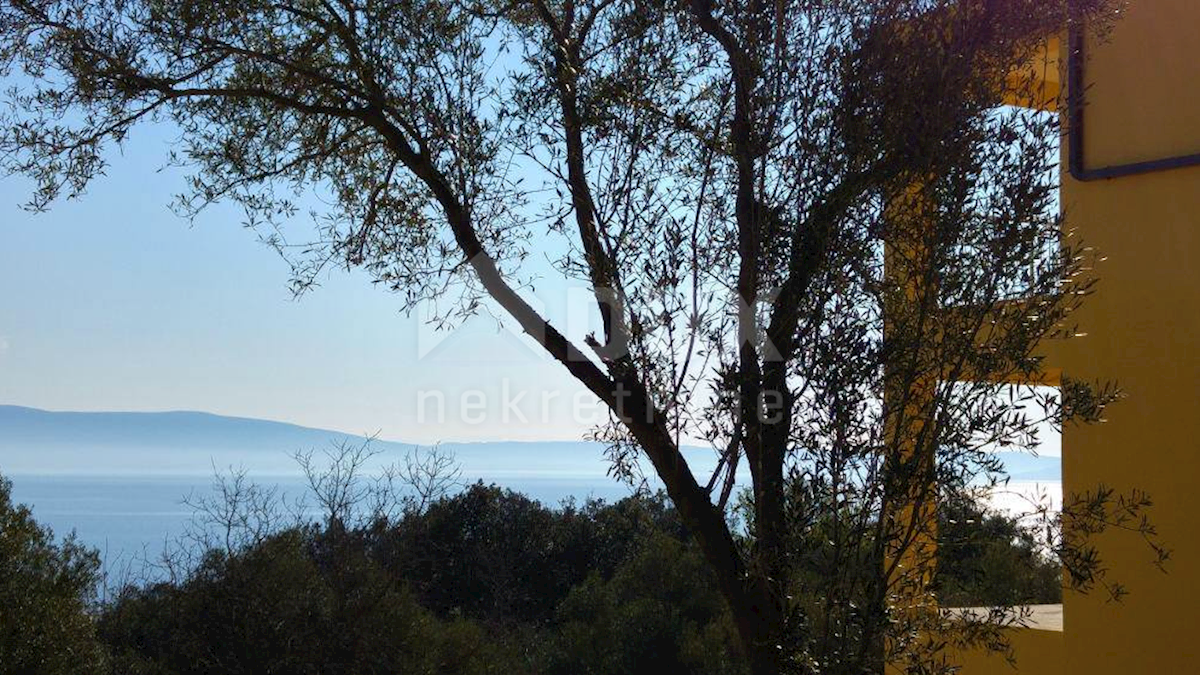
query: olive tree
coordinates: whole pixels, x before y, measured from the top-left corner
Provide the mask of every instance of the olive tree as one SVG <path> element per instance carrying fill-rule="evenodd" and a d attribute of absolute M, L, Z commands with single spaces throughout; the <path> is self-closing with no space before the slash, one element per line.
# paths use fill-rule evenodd
<path fill-rule="evenodd" d="M 1093 287 L 1090 252 L 1067 233 L 1057 201 L 1057 116 L 1004 103 L 1029 101 L 1053 112 L 1034 58 L 1046 37 L 1076 22 L 1104 23 L 1114 7 L 1108 0 L 783 0 L 777 2 L 694 0 L 10 0 L 0 8 L 0 62 L 11 83 L 0 144 L 4 167 L 36 181 L 30 209 L 80 195 L 105 166 L 106 153 L 146 121 L 169 123 L 179 130 L 171 156 L 190 171 L 189 190 L 174 203 L 187 216 L 221 200 L 241 203 L 248 222 L 292 261 L 296 291 L 307 289 L 329 265 L 362 266 L 408 308 L 439 298 L 449 321 L 488 306 L 504 312 L 612 412 L 595 436 L 608 442 L 616 474 L 629 475 L 644 461 L 660 479 L 714 573 L 754 672 L 862 672 L 890 659 L 920 673 L 949 667 L 944 645 L 971 642 L 1002 646 L 1001 618 L 950 621 L 928 596 L 937 493 L 999 478 L 994 447 L 1035 448 L 1042 419 L 1096 421 L 1115 391 L 1099 384 L 1064 381 L 1060 397 L 1031 386 L 1042 380 L 1041 345 L 1074 332 L 1070 314 Z M 592 287 L 602 330 L 573 340 L 529 302 L 529 255 L 552 256 L 562 274 Z M 715 475 L 695 475 L 681 451 L 681 443 L 707 441 L 720 459 Z M 729 500 L 739 470 L 751 477 L 746 531 L 730 527 Z M 1067 580 L 1085 587 L 1102 579 L 1095 556 L 1076 554 Z M 1103 503 L 1089 515 L 1104 523 Z"/>

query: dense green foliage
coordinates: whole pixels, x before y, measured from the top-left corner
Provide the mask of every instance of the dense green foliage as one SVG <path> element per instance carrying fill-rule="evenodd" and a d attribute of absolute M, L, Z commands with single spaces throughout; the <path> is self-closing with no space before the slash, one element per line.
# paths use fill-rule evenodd
<path fill-rule="evenodd" d="M 417 603 L 400 579 L 387 573 L 350 539 L 330 537 L 314 529 L 293 529 L 274 535 L 246 552 L 236 555 L 210 554 L 187 582 L 177 585 L 163 583 L 126 590 L 108 610 L 100 623 L 102 637 L 113 651 L 114 673 L 295 673 L 360 674 L 383 673 L 508 673 L 492 644 L 482 639 L 481 629 L 467 620 L 439 620 Z"/>
<path fill-rule="evenodd" d="M 184 579 L 128 586 L 103 608 L 95 628 L 88 607 L 97 579 L 97 558 L 69 539 L 58 546 L 24 508 L 10 505 L 8 483 L 0 483 L 0 599 L 0 655 L 4 673 L 93 673 L 179 675 L 210 673 L 467 673 L 525 673 L 610 675 L 634 672 L 726 674 L 747 672 L 734 624 L 712 574 L 669 503 L 661 495 L 632 497 L 610 504 L 594 501 L 551 509 L 514 492 L 479 483 L 387 522 L 381 518 L 353 528 L 312 525 L 288 528 L 231 551 L 209 549 Z M 945 604 L 972 605 L 1054 601 L 1059 590 L 1058 567 L 1040 555 L 1032 535 L 1014 521 L 969 502 L 955 502 L 943 508 L 940 586 Z"/>
<path fill-rule="evenodd" d="M 96 553 L 80 546 L 71 536 L 57 544 L 52 532 L 35 521 L 26 507 L 11 502 L 11 482 L 0 476 L 0 672 L 15 675 L 82 675 L 101 672 L 103 651 L 96 639 L 92 616 L 89 610 L 98 578 L 99 559 Z"/>
<path fill-rule="evenodd" d="M 683 542 L 685 532 L 663 497 L 623 500 L 611 506 L 594 500 L 580 506 L 568 504 L 554 511 L 519 494 L 478 484 L 453 497 L 433 503 L 426 512 L 410 513 L 394 526 L 379 524 L 363 534 L 377 560 L 409 582 L 425 606 L 442 615 L 459 614 L 490 624 L 550 622 L 560 601 L 592 573 L 608 579 L 635 554 L 649 535 L 662 534 Z"/>
<path fill-rule="evenodd" d="M 1062 602 L 1062 580 L 1060 562 L 1045 555 L 1044 546 L 1029 528 L 1023 526 L 1019 521 L 961 496 L 939 503 L 938 595 L 942 604 L 948 606 L 990 606 L 1005 607 L 1026 604 L 1056 604 Z"/>
<path fill-rule="evenodd" d="M 113 652 L 114 672 L 182 675 L 196 673 L 628 673 L 635 664 L 659 664 L 666 672 L 740 673 L 736 641 L 727 608 L 699 554 L 663 497 L 626 499 L 610 506 L 596 501 L 550 509 L 514 492 L 477 484 L 390 523 L 378 520 L 356 529 L 313 526 L 288 529 L 236 552 L 210 551 L 186 580 L 127 588 L 107 609 L 100 622 L 101 636 Z"/>
<path fill-rule="evenodd" d="M 558 675 L 604 675 L 639 672 L 740 673 L 745 668 L 735 651 L 736 635 L 723 599 L 715 591 L 711 573 L 690 546 L 659 531 L 646 538 L 633 557 L 617 568 L 609 580 L 595 573 L 573 590 L 558 608 L 556 631 L 547 646 L 546 672 Z"/>

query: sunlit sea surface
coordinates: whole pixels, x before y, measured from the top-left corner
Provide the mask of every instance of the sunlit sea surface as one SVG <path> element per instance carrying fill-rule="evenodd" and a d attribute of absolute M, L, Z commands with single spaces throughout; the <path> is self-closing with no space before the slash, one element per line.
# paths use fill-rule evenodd
<path fill-rule="evenodd" d="M 138 573 L 144 561 L 155 561 L 167 545 L 183 534 L 194 512 L 185 502 L 185 497 L 211 495 L 213 487 L 212 479 L 200 476 L 131 476 L 13 475 L 13 501 L 29 505 L 38 521 L 52 528 L 57 537 L 74 531 L 81 542 L 99 551 L 106 570 L 113 574 Z M 630 488 L 604 476 L 554 477 L 535 476 L 491 481 L 554 507 L 570 497 L 580 501 L 593 497 L 614 502 L 632 493 Z M 262 486 L 275 486 L 290 498 L 300 497 L 305 491 L 305 482 L 301 476 L 254 476 L 253 481 Z"/>
<path fill-rule="evenodd" d="M 144 576 L 147 568 L 144 563 L 156 561 L 167 545 L 183 534 L 194 514 L 184 498 L 212 494 L 212 479 L 200 476 L 130 476 L 12 475 L 14 500 L 31 506 L 36 518 L 60 536 L 74 531 L 81 542 L 99 551 L 106 571 L 115 576 L 128 574 Z M 561 476 L 508 477 L 494 482 L 551 506 L 572 498 L 578 501 L 593 498 L 615 501 L 631 494 L 630 488 L 602 475 L 582 475 L 577 477 Z M 1007 489 L 993 496 L 993 505 L 1014 512 L 1029 511 L 1031 500 L 1048 499 L 1057 508 L 1061 503 L 1061 483 L 1053 481 L 1011 482 Z M 253 479 L 262 486 L 275 486 L 290 498 L 298 497 L 305 492 L 304 478 L 298 476 L 260 476 Z"/>
<path fill-rule="evenodd" d="M 37 519 L 61 537 L 74 531 L 81 542 L 99 551 L 109 575 L 119 575 L 143 560 L 157 560 L 167 544 L 194 527 L 192 502 L 213 493 L 213 471 L 225 474 L 235 466 L 257 485 L 276 489 L 292 503 L 308 491 L 294 455 L 297 450 L 314 451 L 318 472 L 337 448 L 362 447 L 364 437 L 264 420 L 220 416 L 198 412 L 112 413 L 54 412 L 0 404 L 0 475 L 12 480 L 14 501 L 30 505 Z M 481 443 L 443 443 L 439 448 L 461 472 L 459 483 L 482 482 L 508 488 L 553 507 L 567 499 L 616 501 L 631 494 L 632 488 L 609 477 L 610 457 L 602 443 L 567 441 L 528 442 L 496 441 Z M 1061 461 L 1056 457 L 1004 452 L 1001 459 L 1013 481 L 989 497 L 995 506 L 1014 512 L 1029 511 L 1031 499 L 1042 497 L 1056 505 L 1061 501 Z M 412 457 L 431 458 L 430 449 L 378 439 L 371 442 L 369 459 L 362 467 L 363 477 L 376 476 L 388 464 L 400 464 Z M 717 467 L 717 453 L 711 448 L 684 446 L 680 450 L 702 484 Z M 652 478 L 649 462 L 635 462 L 630 467 Z M 745 461 L 739 466 L 738 485 L 749 484 Z M 652 481 L 647 487 L 655 491 L 662 485 Z M 319 515 L 310 511 L 301 517 L 314 518 Z"/>

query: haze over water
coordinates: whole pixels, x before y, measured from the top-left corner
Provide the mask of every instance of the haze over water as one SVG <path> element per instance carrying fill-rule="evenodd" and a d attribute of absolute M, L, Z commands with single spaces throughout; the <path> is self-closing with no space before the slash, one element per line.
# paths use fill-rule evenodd
<path fill-rule="evenodd" d="M 231 468 L 243 468 L 254 483 L 275 488 L 290 501 L 305 493 L 306 483 L 292 454 L 305 450 L 320 451 L 340 442 L 362 443 L 363 437 L 269 421 L 186 412 L 158 413 L 89 413 L 51 412 L 14 406 L 0 406 L 0 473 L 12 479 L 15 501 L 31 505 L 36 517 L 60 536 L 75 531 L 82 542 L 100 551 L 107 570 L 116 574 L 144 559 L 155 560 L 166 543 L 181 535 L 194 515 L 185 498 L 212 494 L 214 473 L 228 473 Z M 632 488 L 611 478 L 603 446 L 596 442 L 527 442 L 447 443 L 440 447 L 453 454 L 461 470 L 459 485 L 481 481 L 512 489 L 551 507 L 565 500 L 597 498 L 612 502 L 632 494 Z M 1008 454 L 1005 460 L 1013 479 L 1005 491 L 993 496 L 994 505 L 1016 511 L 1029 509 L 1028 497 L 1044 493 L 1057 505 L 1062 501 L 1058 458 Z M 387 463 L 398 461 L 419 446 L 377 439 L 371 443 L 380 453 L 367 468 L 368 474 Z M 715 466 L 716 456 L 708 449 L 687 448 L 685 452 L 696 474 L 704 476 Z"/>

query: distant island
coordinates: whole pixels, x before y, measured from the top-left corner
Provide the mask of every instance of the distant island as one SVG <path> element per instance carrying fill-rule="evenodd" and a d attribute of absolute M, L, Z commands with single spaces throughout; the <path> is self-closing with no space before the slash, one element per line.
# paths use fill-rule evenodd
<path fill-rule="evenodd" d="M 292 456 L 296 451 L 319 450 L 340 443 L 363 443 L 365 436 L 281 422 L 190 411 L 152 412 L 59 412 L 12 405 L 0 405 L 0 471 L 10 474 L 133 475 L 210 475 L 214 470 L 236 465 L 256 474 L 283 475 L 299 473 Z M 601 444 L 582 441 L 496 442 L 441 443 L 456 456 L 465 476 L 604 477 L 607 469 Z M 379 462 L 399 460 L 417 444 L 374 438 L 371 446 L 380 451 Z M 691 451 L 701 467 L 713 463 L 711 451 L 696 448 Z"/>
<path fill-rule="evenodd" d="M 0 470 L 10 474 L 133 475 L 210 475 L 214 467 L 240 466 L 255 474 L 284 475 L 298 473 L 291 455 L 299 450 L 320 449 L 341 442 L 360 443 L 365 437 L 282 422 L 187 411 L 159 412 L 59 412 L 12 405 L 0 405 Z M 605 478 L 608 468 L 602 444 L 583 441 L 498 441 L 465 443 L 447 442 L 441 446 L 453 452 L 462 466 L 465 477 L 510 478 L 524 477 Z M 1035 456 L 1025 453 L 1003 453 L 1004 463 L 1013 481 L 1061 481 L 1061 460 L 1054 456 Z M 373 441 L 384 462 L 400 459 L 415 444 L 378 439 Z M 698 473 L 714 465 L 716 456 L 709 448 L 684 448 Z"/>

